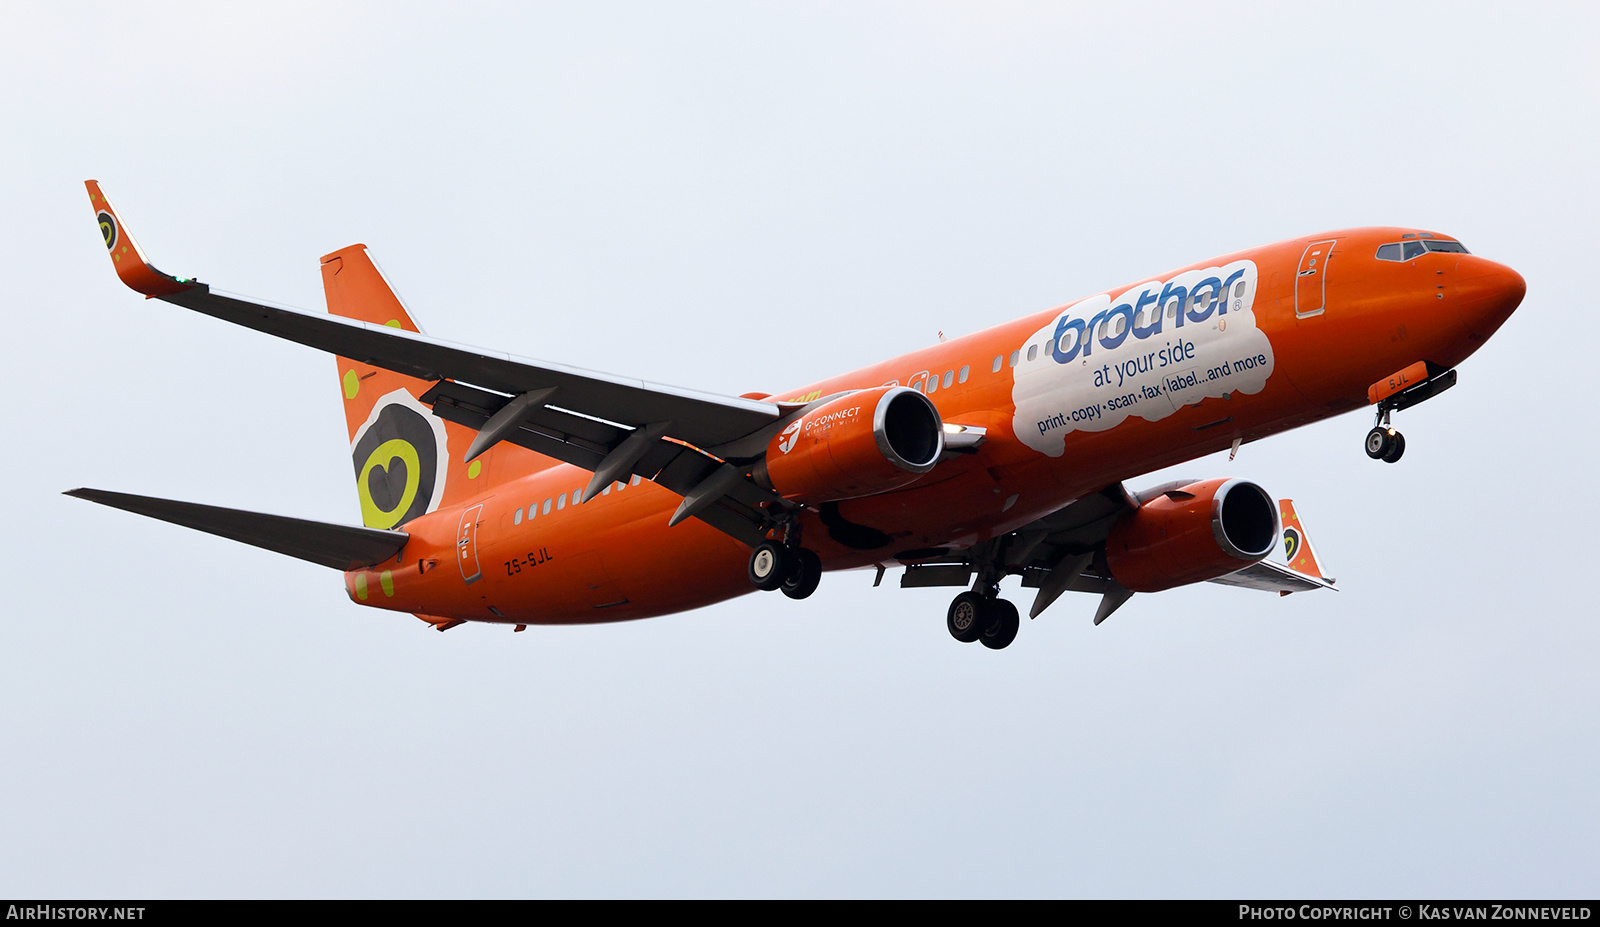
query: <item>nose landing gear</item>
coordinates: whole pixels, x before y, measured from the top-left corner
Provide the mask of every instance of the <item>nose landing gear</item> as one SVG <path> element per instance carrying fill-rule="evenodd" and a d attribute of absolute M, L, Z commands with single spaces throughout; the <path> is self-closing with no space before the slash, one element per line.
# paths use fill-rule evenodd
<path fill-rule="evenodd" d="M 1397 462 L 1405 451 L 1405 439 L 1391 424 L 1392 413 L 1419 404 L 1454 386 L 1457 381 L 1457 372 L 1426 361 L 1419 361 L 1411 366 L 1368 388 L 1368 401 L 1376 404 L 1377 410 L 1374 426 L 1368 433 L 1364 442 L 1364 449 L 1369 457 L 1391 463 Z"/>

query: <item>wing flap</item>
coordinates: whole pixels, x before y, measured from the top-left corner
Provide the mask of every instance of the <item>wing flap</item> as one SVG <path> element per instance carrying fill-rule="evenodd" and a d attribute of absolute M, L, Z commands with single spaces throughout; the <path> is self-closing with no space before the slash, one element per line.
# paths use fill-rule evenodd
<path fill-rule="evenodd" d="M 404 532 L 331 524 L 295 518 L 80 487 L 64 494 L 215 535 L 343 571 L 374 565 L 395 557 L 410 537 Z"/>

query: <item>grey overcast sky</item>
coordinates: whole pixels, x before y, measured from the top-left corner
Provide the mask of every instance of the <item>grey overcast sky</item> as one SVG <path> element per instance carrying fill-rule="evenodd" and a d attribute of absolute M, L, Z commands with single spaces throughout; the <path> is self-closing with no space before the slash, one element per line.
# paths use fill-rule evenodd
<path fill-rule="evenodd" d="M 0 268 L 4 275 L 5 590 L 0 618 L 0 896 L 1561 896 L 1600 889 L 1600 768 L 1594 414 L 1600 339 L 1592 295 L 1600 112 L 1600 9 L 1591 4 L 275 4 L 6 4 L 0 23 Z M 1356 413 L 1179 468 L 1184 474 L 1245 476 L 1295 500 L 1342 593 L 1278 597 L 1208 585 L 1137 598 L 1097 629 L 1089 597 L 1064 598 L 999 654 L 953 643 L 940 623 L 950 590 L 872 589 L 870 573 L 831 574 L 808 602 L 756 595 L 681 615 L 606 627 L 430 630 L 410 617 L 351 605 L 332 571 L 59 496 L 81 484 L 351 523 L 359 516 L 331 358 L 132 295 L 112 275 L 81 181 L 99 179 L 158 266 L 235 291 L 320 310 L 319 254 L 365 241 L 433 336 L 713 391 L 780 390 L 1209 256 L 1325 229 L 1393 222 L 1440 230 L 1525 274 L 1527 301 L 1441 398 L 1399 416 L 1410 446 L 1399 466 L 1371 463 L 1359 448 L 1370 418 Z"/>

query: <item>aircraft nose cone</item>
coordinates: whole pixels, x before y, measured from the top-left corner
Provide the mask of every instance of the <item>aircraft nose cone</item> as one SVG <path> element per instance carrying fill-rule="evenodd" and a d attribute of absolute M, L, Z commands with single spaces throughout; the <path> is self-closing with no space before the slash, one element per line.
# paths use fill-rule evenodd
<path fill-rule="evenodd" d="M 1475 334 L 1486 339 L 1520 304 L 1526 292 L 1526 283 L 1521 275 L 1509 267 L 1481 258 L 1468 256 L 1458 261 L 1456 286 L 1459 311 L 1474 323 Z"/>

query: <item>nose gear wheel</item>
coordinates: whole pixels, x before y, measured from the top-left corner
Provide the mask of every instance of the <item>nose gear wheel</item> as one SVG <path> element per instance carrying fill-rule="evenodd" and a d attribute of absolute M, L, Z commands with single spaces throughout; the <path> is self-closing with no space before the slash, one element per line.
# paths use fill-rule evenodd
<path fill-rule="evenodd" d="M 1375 460 L 1382 460 L 1388 463 L 1394 463 L 1401 459 L 1405 449 L 1405 437 L 1389 423 L 1393 409 L 1385 404 L 1380 404 L 1375 425 L 1367 434 L 1364 443 L 1364 450 L 1369 457 Z"/>

